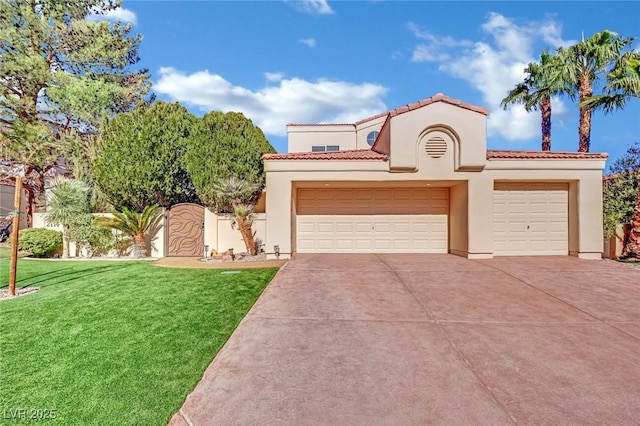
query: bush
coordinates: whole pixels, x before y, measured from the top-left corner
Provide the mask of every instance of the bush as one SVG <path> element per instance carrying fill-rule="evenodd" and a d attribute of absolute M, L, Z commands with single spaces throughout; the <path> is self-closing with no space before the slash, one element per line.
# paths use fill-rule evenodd
<path fill-rule="evenodd" d="M 28 228 L 19 231 L 19 237 L 18 250 L 25 251 L 30 253 L 36 257 L 46 257 L 61 249 L 63 243 L 62 232 L 44 228 Z"/>
<path fill-rule="evenodd" d="M 115 240 L 113 233 L 110 229 L 100 226 L 95 225 L 93 216 L 89 213 L 76 218 L 71 225 L 69 233 L 69 239 L 75 242 L 79 248 L 85 250 L 88 257 L 103 256 L 107 255 L 114 247 Z"/>

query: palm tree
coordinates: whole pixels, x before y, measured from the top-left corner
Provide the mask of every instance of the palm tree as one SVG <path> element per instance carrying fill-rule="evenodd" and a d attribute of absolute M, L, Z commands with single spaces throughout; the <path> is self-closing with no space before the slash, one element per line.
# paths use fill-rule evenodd
<path fill-rule="evenodd" d="M 97 223 L 102 226 L 106 226 L 119 231 L 132 238 L 133 244 L 131 257 L 136 258 L 142 258 L 146 257 L 147 249 L 146 233 L 157 231 L 162 215 L 157 211 L 158 205 L 155 204 L 150 206 L 146 206 L 141 213 L 136 212 L 124 206 L 121 212 L 116 211 L 112 212 L 113 217 L 103 217 L 98 219 Z"/>
<path fill-rule="evenodd" d="M 604 88 L 604 94 L 590 97 L 584 100 L 582 104 L 593 109 L 601 107 L 607 112 L 623 108 L 627 100 L 634 97 L 640 98 L 640 52 L 625 52 L 618 60 L 608 76 L 608 81 Z M 638 186 L 636 195 L 634 211 L 630 221 L 630 232 L 620 257 L 627 259 L 634 258 L 640 260 L 640 186 Z M 628 162 L 625 173 L 640 173 L 640 150 L 636 148 L 630 148 Z"/>
<path fill-rule="evenodd" d="M 579 99 L 579 152 L 589 152 L 590 144 L 591 118 L 593 111 L 603 104 L 584 102 L 593 96 L 593 88 L 594 84 L 607 77 L 623 54 L 623 50 L 633 42 L 634 38 L 625 38 L 609 30 L 605 30 L 595 34 L 590 38 L 579 42 L 567 48 L 559 48 L 558 52 L 562 60 L 562 65 L 557 69 L 558 77 L 574 87 L 573 96 L 577 92 Z"/>
<path fill-rule="evenodd" d="M 254 256 L 257 254 L 257 249 L 252 228 L 254 214 L 253 209 L 252 201 L 259 185 L 253 184 L 244 180 L 233 177 L 226 179 L 219 179 L 214 186 L 215 196 L 216 210 L 221 213 L 226 213 L 233 216 L 234 220 L 232 227 L 237 227 L 240 232 L 246 247 L 247 252 Z"/>
<path fill-rule="evenodd" d="M 540 62 L 535 62 L 529 63 L 525 70 L 526 76 L 524 82 L 516 85 L 501 102 L 501 105 L 505 110 L 509 104 L 523 104 L 527 112 L 539 109 L 541 113 L 541 149 L 544 151 L 551 151 L 551 97 L 557 94 L 570 91 L 570 89 L 564 82 L 555 72 L 559 64 L 559 57 L 551 54 L 546 50 L 541 54 Z"/>
<path fill-rule="evenodd" d="M 62 225 L 63 229 L 63 258 L 69 258 L 69 231 L 73 222 L 88 212 L 88 188 L 82 181 L 56 177 L 52 185 L 45 193 L 45 203 L 46 207 L 45 222 L 55 225 Z"/>
<path fill-rule="evenodd" d="M 589 97 L 582 102 L 583 105 L 593 109 L 602 107 L 607 113 L 624 108 L 628 99 L 635 97 L 640 97 L 640 52 L 626 52 L 621 56 L 608 76 L 608 81 L 604 87 L 603 94 Z"/>

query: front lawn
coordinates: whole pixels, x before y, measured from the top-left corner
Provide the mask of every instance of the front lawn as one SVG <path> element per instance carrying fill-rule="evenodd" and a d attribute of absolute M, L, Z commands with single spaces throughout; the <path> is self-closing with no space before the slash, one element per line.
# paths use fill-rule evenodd
<path fill-rule="evenodd" d="M 242 270 L 234 274 L 222 274 L 220 270 L 156 268 L 147 261 L 74 261 L 19 260 L 18 287 L 41 287 L 39 292 L 0 302 L 0 408 L 3 424 L 34 423 L 30 416 L 44 417 L 53 413 L 58 423 L 84 425 L 164 425 L 179 407 L 201 377 L 205 369 L 274 275 L 277 269 Z M 0 283 L 7 284 L 9 260 L 0 261 Z"/>

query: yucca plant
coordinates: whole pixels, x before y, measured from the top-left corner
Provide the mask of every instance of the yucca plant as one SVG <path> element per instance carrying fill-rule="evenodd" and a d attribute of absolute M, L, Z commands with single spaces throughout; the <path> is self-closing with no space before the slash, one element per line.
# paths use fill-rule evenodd
<path fill-rule="evenodd" d="M 113 217 L 104 217 L 97 220 L 97 224 L 114 229 L 121 232 L 132 239 L 132 248 L 131 257 L 136 258 L 142 258 L 146 257 L 147 251 L 147 245 L 146 234 L 150 231 L 157 230 L 162 217 L 158 210 L 157 212 L 158 204 L 145 207 L 141 213 L 137 212 L 126 207 L 123 207 L 121 212 L 116 211 L 112 212 Z"/>
<path fill-rule="evenodd" d="M 237 227 L 241 234 L 247 250 L 253 257 L 257 254 L 257 249 L 252 228 L 254 214 L 252 205 L 244 204 L 238 204 L 234 206 L 234 222 L 232 223 L 232 227 Z"/>
<path fill-rule="evenodd" d="M 243 180 L 232 177 L 231 178 L 218 180 L 214 188 L 215 192 L 216 210 L 220 213 L 225 213 L 233 217 L 232 227 L 237 228 L 240 232 L 246 247 L 247 252 L 254 256 L 257 254 L 257 249 L 252 228 L 254 215 L 252 201 L 259 186 Z"/>
<path fill-rule="evenodd" d="M 88 199 L 88 188 L 86 184 L 78 180 L 68 179 L 61 177 L 56 177 L 51 186 L 45 193 L 45 204 L 46 208 L 45 219 L 46 222 L 53 225 L 61 225 L 63 228 L 63 258 L 69 258 L 69 233 L 72 223 L 79 217 L 87 213 L 89 208 Z"/>

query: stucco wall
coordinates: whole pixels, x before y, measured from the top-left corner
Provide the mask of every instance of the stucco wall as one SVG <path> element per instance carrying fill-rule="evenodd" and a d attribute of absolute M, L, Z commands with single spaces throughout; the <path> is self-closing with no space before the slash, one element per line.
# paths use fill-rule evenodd
<path fill-rule="evenodd" d="M 414 170 L 418 167 L 417 160 L 420 156 L 418 146 L 421 140 L 433 130 L 438 131 L 440 136 L 445 134 L 449 144 L 455 141 L 455 145 L 449 145 L 448 149 L 455 154 L 454 169 L 474 169 L 483 167 L 486 162 L 486 115 L 444 103 L 435 103 L 409 113 L 401 114 L 392 118 L 390 124 L 391 139 L 390 146 L 391 151 L 390 164 L 391 169 L 401 169 Z"/>
<path fill-rule="evenodd" d="M 290 125 L 287 127 L 288 135 L 288 152 L 311 152 L 314 145 L 324 146 L 329 145 L 338 145 L 340 150 L 351 150 L 356 149 L 357 142 L 356 137 L 356 130 L 354 125 L 312 125 L 308 126 L 296 125 Z"/>
<path fill-rule="evenodd" d="M 370 132 L 375 131 L 381 132 L 380 131 L 386 119 L 386 115 L 372 120 L 367 121 L 356 126 L 356 136 L 357 140 L 356 149 L 366 149 L 371 148 L 367 141 L 367 137 Z"/>
<path fill-rule="evenodd" d="M 233 223 L 233 219 L 229 217 L 212 213 L 209 209 L 205 209 L 205 217 L 204 244 L 209 246 L 209 250 L 215 249 L 219 253 L 226 252 L 229 248 L 233 248 L 235 253 L 246 252 L 246 246 L 241 236 L 240 232 L 237 228 L 233 229 L 231 225 Z M 256 213 L 252 228 L 255 234 L 254 238 L 262 243 L 265 241 L 265 233 L 266 224 L 265 213 Z"/>
<path fill-rule="evenodd" d="M 467 181 L 451 186 L 449 194 L 450 198 L 449 219 L 449 251 L 461 256 L 466 256 L 468 253 L 468 191 Z"/>

